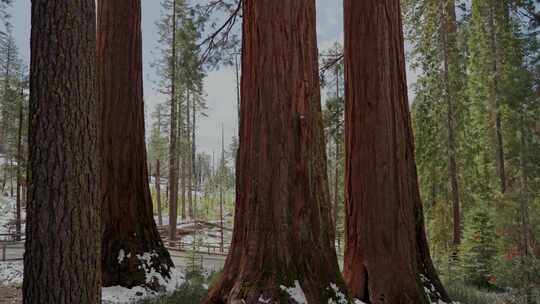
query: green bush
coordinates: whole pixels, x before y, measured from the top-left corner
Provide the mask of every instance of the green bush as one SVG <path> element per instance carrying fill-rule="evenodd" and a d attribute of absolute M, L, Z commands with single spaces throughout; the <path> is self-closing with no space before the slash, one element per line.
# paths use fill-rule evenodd
<path fill-rule="evenodd" d="M 144 300 L 138 303 L 141 304 L 176 304 L 180 303 L 185 304 L 200 304 L 207 293 L 207 289 L 204 288 L 203 285 L 193 284 L 195 283 L 188 282 L 180 286 L 176 291 L 169 295 L 165 295 L 157 298 Z"/>
<path fill-rule="evenodd" d="M 207 287 L 208 280 L 202 272 L 198 271 L 189 271 L 185 276 L 186 282 L 183 284 L 171 294 L 160 296 L 160 297 L 142 300 L 137 304 L 176 304 L 180 303 L 185 304 L 200 304 L 208 292 Z"/>
<path fill-rule="evenodd" d="M 497 296 L 493 294 L 479 290 L 473 287 L 468 286 L 458 283 L 447 283 L 446 286 L 447 291 L 451 299 L 462 304 L 491 304 L 495 303 Z"/>
<path fill-rule="evenodd" d="M 489 288 L 496 288 L 493 284 L 494 274 L 494 267 L 497 255 L 495 227 L 490 211 L 483 208 L 477 208 L 470 213 L 467 219 L 463 237 L 463 242 L 460 247 L 460 257 L 462 272 L 462 278 L 466 285 L 472 285 L 478 288 L 486 289 Z"/>

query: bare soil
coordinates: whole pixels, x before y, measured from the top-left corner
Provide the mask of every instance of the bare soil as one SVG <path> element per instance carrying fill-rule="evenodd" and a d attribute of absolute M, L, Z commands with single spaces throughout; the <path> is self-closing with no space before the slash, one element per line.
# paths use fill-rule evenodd
<path fill-rule="evenodd" d="M 0 285 L 0 304 L 18 304 L 22 303 L 22 290 L 20 287 L 10 286 L 6 286 Z"/>

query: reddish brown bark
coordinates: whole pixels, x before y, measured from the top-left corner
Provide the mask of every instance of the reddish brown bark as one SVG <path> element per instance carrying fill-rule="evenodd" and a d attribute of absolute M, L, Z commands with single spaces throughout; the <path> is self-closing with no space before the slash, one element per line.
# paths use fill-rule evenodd
<path fill-rule="evenodd" d="M 328 303 L 329 298 L 336 298 L 330 284 L 335 284 L 343 292 L 345 288 L 338 266 L 333 243 L 331 209 L 326 171 L 326 156 L 322 122 L 315 23 L 315 0 L 280 1 L 268 0 L 244 0 L 243 5 L 243 31 L 240 144 L 237 166 L 237 191 L 234 233 L 230 251 L 222 276 L 207 298 L 204 303 L 260 303 L 260 298 L 276 303 L 297 303 L 280 286 L 292 287 L 297 280 L 309 303 Z"/>
<path fill-rule="evenodd" d="M 29 120 L 29 172 L 31 176 L 28 193 L 26 237 L 24 260 L 23 302 L 27 304 L 96 304 L 101 302 L 99 261 L 100 253 L 100 207 L 98 194 L 97 127 L 97 117 L 95 55 L 95 0 L 68 1 L 48 0 L 33 0 L 32 5 L 32 15 Z"/>
<path fill-rule="evenodd" d="M 430 257 L 425 234 L 422 210 L 417 181 L 412 132 L 408 104 L 400 7 L 399 0 L 345 0 L 346 120 L 346 202 L 347 240 L 345 256 L 344 275 L 353 296 L 367 303 L 417 304 L 430 302 L 427 296 L 449 300 L 435 271 Z M 435 288 L 434 294 L 426 295 L 424 288 Z"/>
<path fill-rule="evenodd" d="M 153 218 L 152 204 L 149 186 L 145 144 L 144 110 L 142 84 L 142 47 L 140 21 L 141 15 L 140 0 L 100 0 L 98 10 L 98 40 L 97 59 L 100 112 L 100 130 L 99 143 L 102 166 L 101 175 L 102 223 L 103 232 L 102 245 L 102 277 L 104 286 L 118 285 L 125 286 L 145 285 L 156 288 L 156 281 L 148 283 L 145 277 L 145 269 L 151 268 L 167 278 L 173 265 L 168 253 L 162 243 Z M 146 253 L 153 254 L 151 261 L 147 263 L 137 256 Z"/>

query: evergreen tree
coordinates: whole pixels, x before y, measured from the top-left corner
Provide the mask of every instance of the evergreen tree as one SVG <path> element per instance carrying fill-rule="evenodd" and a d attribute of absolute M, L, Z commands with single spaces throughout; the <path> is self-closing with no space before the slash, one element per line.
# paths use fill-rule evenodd
<path fill-rule="evenodd" d="M 407 36 L 413 47 L 411 53 L 411 66 L 419 71 L 420 75 L 415 87 L 416 97 L 413 104 L 414 127 L 417 143 L 416 147 L 421 183 L 421 193 L 427 203 L 426 211 L 429 219 L 440 217 L 434 222 L 452 225 L 452 236 L 454 248 L 460 243 L 462 226 L 461 221 L 464 196 L 462 189 L 463 179 L 461 172 L 464 165 L 460 160 L 463 153 L 462 133 L 465 127 L 464 110 L 465 98 L 463 91 L 465 76 L 463 38 L 464 34 L 457 19 L 456 0 L 429 1 L 407 0 L 405 4 Z M 437 206 L 441 204 L 452 204 L 452 222 L 439 218 L 446 215 L 435 211 L 445 212 L 446 208 Z M 435 250 L 434 255 L 446 256 L 452 254 L 452 250 L 443 252 Z M 439 232 L 448 231 L 440 227 L 436 227 Z M 445 248 L 444 244 L 437 244 L 436 248 Z"/>
<path fill-rule="evenodd" d="M 464 234 L 464 241 L 460 248 L 461 256 L 460 258 L 463 270 L 463 278 L 466 283 L 482 288 L 488 288 L 493 287 L 494 280 L 496 276 L 494 269 L 497 252 L 495 226 L 493 219 L 493 215 L 483 207 L 478 207 L 471 211 L 467 219 Z"/>

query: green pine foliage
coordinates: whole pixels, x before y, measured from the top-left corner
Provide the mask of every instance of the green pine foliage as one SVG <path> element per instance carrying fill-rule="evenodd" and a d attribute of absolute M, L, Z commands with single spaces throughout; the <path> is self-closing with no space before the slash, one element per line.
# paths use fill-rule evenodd
<path fill-rule="evenodd" d="M 13 197 L 17 177 L 16 174 L 18 165 L 21 169 L 21 179 L 25 180 L 24 176 L 27 170 L 24 170 L 26 155 L 26 146 L 28 115 L 28 90 L 27 71 L 15 43 L 10 23 L 6 23 L 6 31 L 0 34 L 0 157 L 0 194 L 8 193 Z M 17 162 L 19 136 L 21 144 L 20 158 L 20 164 Z"/>
<path fill-rule="evenodd" d="M 419 75 L 413 89 L 412 113 L 416 144 L 416 155 L 421 193 L 423 199 L 428 234 L 435 263 L 443 278 L 449 282 L 456 281 L 478 288 L 511 289 L 526 303 L 532 303 L 536 290 L 540 285 L 538 266 L 540 255 L 540 136 L 538 118 L 540 114 L 540 55 L 538 25 L 534 21 L 535 3 L 529 0 L 444 0 L 405 0 L 403 4 L 406 37 L 409 45 L 408 63 Z M 450 113 L 454 122 L 456 159 L 463 234 L 459 248 L 453 245 L 453 218 L 449 168 L 448 117 Z M 448 1 L 454 1 L 457 16 L 455 33 L 449 34 L 444 22 L 444 8 Z M 444 72 L 445 54 L 450 54 L 451 58 L 447 76 Z M 503 176 L 497 156 L 501 150 L 504 170 Z M 447 97 L 452 101 L 453 111 L 449 112 Z"/>
<path fill-rule="evenodd" d="M 495 282 L 496 276 L 494 270 L 497 251 L 495 227 L 492 217 L 489 211 L 482 208 L 476 208 L 470 212 L 465 227 L 463 242 L 460 247 L 460 253 L 459 258 L 461 262 L 463 281 L 470 285 L 485 289 L 493 287 Z"/>

